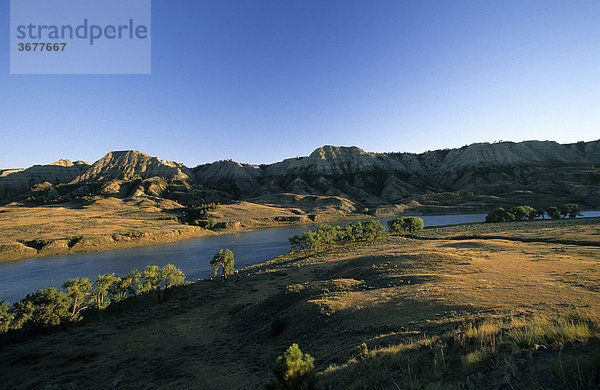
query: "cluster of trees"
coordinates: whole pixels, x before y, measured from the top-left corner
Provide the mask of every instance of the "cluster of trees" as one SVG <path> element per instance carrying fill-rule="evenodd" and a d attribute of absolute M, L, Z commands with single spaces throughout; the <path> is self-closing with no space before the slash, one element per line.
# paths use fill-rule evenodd
<path fill-rule="evenodd" d="M 95 309 L 101 320 L 103 311 L 113 302 L 119 302 L 130 296 L 151 292 L 156 292 L 159 302 L 166 300 L 167 294 L 171 287 L 183 284 L 185 280 L 185 274 L 171 263 L 163 267 L 155 266 L 147 266 L 143 272 L 134 269 L 123 277 L 119 277 L 112 273 L 98 276 L 94 282 L 86 278 L 77 278 L 71 279 L 64 283 L 61 291 L 53 287 L 49 287 L 28 295 L 23 299 L 11 305 L 0 300 L 0 335 L 11 331 L 30 330 L 40 331 L 51 327 L 62 326 L 82 320 L 82 313 L 87 310 Z"/>
<path fill-rule="evenodd" d="M 334 245 L 336 245 L 359 241 L 373 241 L 381 237 L 384 231 L 384 227 L 376 220 L 371 219 L 363 222 L 350 223 L 342 227 L 338 226 L 334 227 L 326 224 L 319 225 L 316 230 L 304 232 L 302 235 L 295 235 L 289 238 L 290 246 L 290 252 L 295 252 L 301 250 L 305 252 L 312 252 L 322 250 Z"/>
<path fill-rule="evenodd" d="M 208 229 L 214 228 L 217 222 L 215 218 L 208 215 L 208 211 L 215 211 L 220 205 L 219 201 L 206 204 L 202 204 L 196 207 L 186 207 L 181 209 L 181 215 L 178 219 L 179 222 L 182 223 L 199 226 Z"/>
<path fill-rule="evenodd" d="M 485 222 L 507 222 L 529 220 L 533 220 L 540 217 L 544 219 L 547 216 L 552 219 L 569 218 L 575 218 L 581 214 L 581 210 L 579 205 L 574 203 L 568 203 L 558 207 L 550 207 L 546 209 L 537 209 L 526 205 L 514 207 L 510 209 L 499 208 L 489 213 L 486 217 Z"/>
<path fill-rule="evenodd" d="M 388 227 L 391 232 L 396 233 L 404 233 L 408 232 L 412 233 L 418 231 L 423 230 L 424 226 L 424 222 L 423 219 L 416 217 L 405 217 L 401 216 L 388 221 Z"/>

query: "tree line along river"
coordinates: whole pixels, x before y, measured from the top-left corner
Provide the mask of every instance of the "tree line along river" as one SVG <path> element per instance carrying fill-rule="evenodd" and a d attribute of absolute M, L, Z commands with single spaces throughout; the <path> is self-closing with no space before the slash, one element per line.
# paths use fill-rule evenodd
<path fill-rule="evenodd" d="M 186 280 L 191 281 L 211 276 L 213 271 L 208 263 L 219 249 L 228 248 L 235 254 L 235 268 L 242 268 L 287 253 L 289 249 L 289 237 L 315 228 L 315 225 L 298 225 L 224 234 L 156 246 L 139 247 L 95 253 L 77 254 L 53 257 L 35 258 L 0 263 L 0 299 L 10 302 L 15 302 L 25 297 L 25 295 L 47 287 L 60 287 L 66 281 L 75 277 L 86 277 L 93 280 L 100 274 L 115 273 L 119 276 L 126 275 L 133 267 L 142 270 L 148 265 L 157 265 L 162 266 L 171 263 L 183 270 L 186 275 Z M 426 227 L 462 223 L 483 222 L 487 214 L 461 214 L 452 215 L 420 216 L 424 221 Z M 585 217 L 600 216 L 598 211 L 583 212 Z M 378 219 L 385 227 L 390 218 Z"/>

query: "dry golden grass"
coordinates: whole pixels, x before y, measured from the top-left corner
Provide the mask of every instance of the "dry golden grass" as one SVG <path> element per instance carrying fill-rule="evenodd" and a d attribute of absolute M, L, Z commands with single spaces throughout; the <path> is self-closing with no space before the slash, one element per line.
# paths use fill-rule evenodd
<path fill-rule="evenodd" d="M 461 375 L 473 375 L 470 370 L 488 369 L 501 349 L 499 338 L 533 344 L 585 339 L 589 333 L 569 317 L 573 312 L 592 313 L 600 308 L 600 247 L 537 242 L 530 243 L 493 239 L 450 240 L 446 239 L 420 240 L 388 235 L 379 242 L 349 246 L 306 257 L 301 254 L 286 256 L 242 270 L 228 283 L 221 280 L 205 280 L 179 289 L 167 303 L 151 304 L 154 297 L 138 298 L 127 303 L 122 314 L 116 313 L 100 323 L 92 321 L 69 331 L 36 338 L 20 344 L 4 346 L 0 352 L 0 375 L 8 388 L 33 388 L 55 385 L 61 388 L 200 388 L 210 389 L 259 388 L 272 379 L 271 371 L 275 358 L 293 343 L 299 343 L 301 350 L 314 356 L 320 380 L 347 388 L 368 384 L 381 388 L 414 387 L 439 381 L 451 364 L 448 349 L 440 347 L 440 341 L 450 332 L 459 332 L 458 345 L 465 343 L 465 360 L 454 362 Z M 354 349 L 363 342 L 370 347 L 369 359 L 359 362 L 351 359 Z M 590 225 L 576 237 L 581 240 L 591 240 L 585 232 L 598 228 L 598 221 L 586 221 Z M 286 325 L 276 337 L 272 335 L 271 324 L 276 317 Z M 559 238 L 571 230 L 567 222 L 563 227 L 556 227 L 554 233 Z M 490 377 L 490 383 L 500 383 L 504 378 Z M 564 323 L 551 321 L 558 316 L 565 319 Z M 351 376 L 351 382 L 335 382 Z M 595 324 L 599 320 L 594 316 L 588 323 Z"/>

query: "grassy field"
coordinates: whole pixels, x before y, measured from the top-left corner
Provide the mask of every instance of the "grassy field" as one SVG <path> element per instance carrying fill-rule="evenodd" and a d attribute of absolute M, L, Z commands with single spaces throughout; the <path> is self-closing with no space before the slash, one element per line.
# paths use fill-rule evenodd
<path fill-rule="evenodd" d="M 316 373 L 313 385 L 316 389 L 481 388 L 597 388 L 600 382 L 600 223 L 599 219 L 568 221 L 547 221 L 453 226 L 426 230 L 417 237 L 387 236 L 376 243 L 351 245 L 308 256 L 301 253 L 283 256 L 239 271 L 228 283 L 219 278 L 198 281 L 175 290 L 169 301 L 158 304 L 153 296 L 131 298 L 120 308 L 113 307 L 100 323 L 92 316 L 75 328 L 0 347 L 0 388 L 99 388 L 192 388 L 215 389 L 261 388 L 273 380 L 272 369 L 276 357 L 294 342 L 315 358 Z M 356 347 L 364 341 L 370 351 L 360 359 L 353 355 Z"/>

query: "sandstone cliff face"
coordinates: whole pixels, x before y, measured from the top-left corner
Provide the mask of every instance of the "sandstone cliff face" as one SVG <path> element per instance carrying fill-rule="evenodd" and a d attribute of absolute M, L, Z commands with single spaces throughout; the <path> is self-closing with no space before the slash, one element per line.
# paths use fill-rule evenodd
<path fill-rule="evenodd" d="M 182 164 L 170 161 L 163 160 L 135 151 L 116 151 L 109 153 L 96 162 L 88 169 L 83 173 L 79 175 L 72 180 L 73 184 L 91 181 L 102 182 L 100 181 L 118 180 L 148 179 L 154 177 L 159 177 L 168 179 L 187 180 L 194 180 L 194 176 L 193 172 Z"/>

